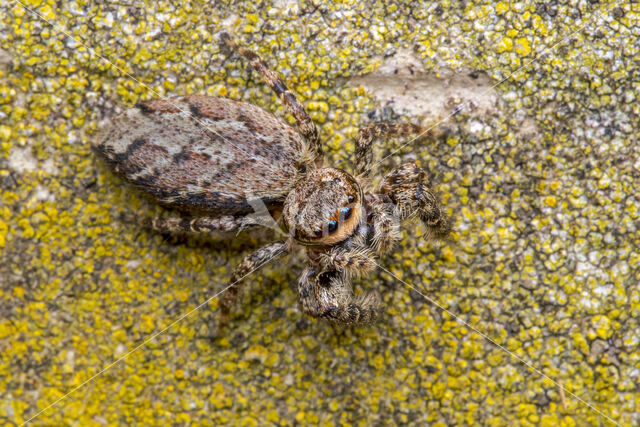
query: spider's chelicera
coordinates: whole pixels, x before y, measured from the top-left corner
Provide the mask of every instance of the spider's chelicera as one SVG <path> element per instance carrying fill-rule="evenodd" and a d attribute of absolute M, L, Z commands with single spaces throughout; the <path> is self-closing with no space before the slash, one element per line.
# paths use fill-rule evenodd
<path fill-rule="evenodd" d="M 287 110 L 296 120 L 298 132 L 281 119 L 251 104 L 209 96 L 188 96 L 148 101 L 137 105 L 110 121 L 93 143 L 93 148 L 117 173 L 164 205 L 180 212 L 178 216 L 152 220 L 149 225 L 162 232 L 181 232 L 226 233 L 258 226 L 250 217 L 253 212 L 251 200 L 258 196 L 286 232 L 286 239 L 265 245 L 246 257 L 235 269 L 230 279 L 233 285 L 221 296 L 219 329 L 228 322 L 231 310 L 242 289 L 240 279 L 259 266 L 287 254 L 297 245 L 303 245 L 309 262 L 298 282 L 298 297 L 301 309 L 309 315 L 345 324 L 370 323 L 377 317 L 381 296 L 374 290 L 357 299 L 352 292 L 351 277 L 372 271 L 376 265 L 375 257 L 388 253 L 399 237 L 398 222 L 415 216 L 426 225 L 428 238 L 443 238 L 451 231 L 451 224 L 430 186 L 425 172 L 414 162 L 402 164 L 384 177 L 376 187 L 372 186 L 373 143 L 376 138 L 421 133 L 420 126 L 407 123 L 373 123 L 359 130 L 356 138 L 353 175 L 341 169 L 323 167 L 322 149 L 316 127 L 298 100 L 254 52 L 236 45 L 227 34 L 222 34 L 225 45 L 245 57 L 281 99 Z"/>

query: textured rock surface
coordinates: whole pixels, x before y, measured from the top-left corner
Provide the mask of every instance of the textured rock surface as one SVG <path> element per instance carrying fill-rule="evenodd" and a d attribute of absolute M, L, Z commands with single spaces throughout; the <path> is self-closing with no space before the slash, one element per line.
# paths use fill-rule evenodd
<path fill-rule="evenodd" d="M 257 76 L 235 57 L 225 59 L 216 42 L 222 28 L 233 30 L 239 41 L 258 51 L 299 95 L 319 125 L 333 164 L 346 166 L 357 128 L 373 120 L 396 118 L 407 97 L 386 101 L 354 83 L 400 52 L 412 58 L 392 84 L 406 76 L 408 89 L 468 80 L 461 75 L 477 76 L 498 100 L 491 108 L 471 109 L 467 90 L 457 96 L 455 83 L 440 107 L 444 122 L 452 132 L 446 142 L 415 141 L 381 164 L 382 169 L 407 158 L 417 158 L 432 176 L 448 210 L 457 216 L 453 242 L 428 244 L 417 238 L 419 227 L 409 228 L 395 254 L 381 264 L 477 330 L 465 326 L 383 271 L 357 286 L 379 288 L 387 306 L 381 322 L 375 328 L 340 331 L 300 315 L 292 288 L 301 269 L 298 258 L 254 273 L 230 335 L 214 344 L 205 337 L 217 300 L 181 321 L 36 418 L 40 424 L 189 423 L 216 424 L 241 420 L 246 424 L 415 422 L 436 425 L 476 423 L 498 425 L 604 425 L 609 421 L 569 394 L 569 390 L 621 425 L 640 423 L 640 254 L 640 196 L 640 130 L 640 7 L 637 3 L 585 1 L 484 2 L 479 1 L 397 2 L 240 2 L 231 7 L 204 2 L 145 1 L 137 7 L 122 2 L 22 1 L 55 25 L 46 24 L 16 2 L 4 0 L 0 12 L 0 423 L 22 423 L 222 289 L 233 265 L 255 244 L 250 238 L 229 246 L 200 239 L 174 240 L 117 220 L 120 211 L 147 217 L 163 213 L 123 185 L 88 150 L 100 122 L 139 100 L 174 94 L 212 94 L 246 100 L 283 115 L 283 108 Z M 479 331 L 567 388 L 567 393 L 479 335 Z M 380 156 L 400 147 L 401 140 L 381 143 Z M 115 69 L 94 55 L 106 57 L 122 70 Z"/>

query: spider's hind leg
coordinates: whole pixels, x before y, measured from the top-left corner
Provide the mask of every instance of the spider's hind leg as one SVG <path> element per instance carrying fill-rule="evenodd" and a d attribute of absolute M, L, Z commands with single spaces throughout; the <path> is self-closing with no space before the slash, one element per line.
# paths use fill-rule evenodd
<path fill-rule="evenodd" d="M 207 234 L 213 237 L 229 237 L 233 235 L 232 233 L 244 230 L 256 226 L 244 217 L 223 216 L 215 217 L 204 217 L 196 216 L 192 217 L 177 215 L 170 215 L 162 217 L 150 218 L 145 217 L 141 218 L 131 213 L 122 213 L 119 219 L 129 223 L 137 223 L 143 227 L 151 229 L 160 233 L 178 234 L 181 233 L 192 233 Z"/>
<path fill-rule="evenodd" d="M 452 231 L 451 219 L 446 216 L 437 195 L 430 186 L 426 173 L 414 162 L 403 164 L 394 170 L 383 179 L 379 190 L 380 194 L 386 194 L 391 199 L 395 206 L 395 213 L 399 220 L 403 220 L 416 215 L 428 228 L 427 237 L 444 238 Z"/>
<path fill-rule="evenodd" d="M 271 243 L 260 248 L 245 257 L 241 262 L 234 270 L 229 280 L 229 285 L 223 289 L 222 294 L 219 299 L 220 312 L 219 321 L 214 333 L 214 337 L 219 336 L 220 332 L 229 322 L 231 311 L 236 302 L 242 293 L 243 287 L 243 279 L 261 267 L 269 262 L 279 258 L 289 252 L 290 247 L 286 240 Z"/>
<path fill-rule="evenodd" d="M 292 115 L 295 119 L 300 132 L 309 144 L 311 150 L 314 155 L 320 157 L 322 154 L 322 150 L 317 129 L 314 123 L 309 116 L 304 107 L 293 93 L 288 89 L 284 83 L 266 64 L 260 56 L 251 50 L 241 46 L 238 46 L 228 33 L 223 32 L 220 37 L 223 42 L 231 49 L 249 60 L 252 67 L 258 70 L 266 84 L 280 97 L 288 113 Z"/>

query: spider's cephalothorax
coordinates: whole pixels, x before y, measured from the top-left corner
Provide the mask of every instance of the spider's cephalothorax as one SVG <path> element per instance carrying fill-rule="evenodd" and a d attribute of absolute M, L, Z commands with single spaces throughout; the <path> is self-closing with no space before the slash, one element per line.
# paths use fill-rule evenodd
<path fill-rule="evenodd" d="M 281 119 L 251 104 L 208 96 L 187 96 L 144 102 L 113 119 L 94 141 L 93 148 L 117 173 L 164 205 L 179 210 L 180 216 L 151 220 L 151 227 L 164 232 L 182 231 L 212 233 L 230 232 L 258 226 L 250 216 L 254 212 L 252 200 L 260 199 L 272 213 L 281 212 L 279 220 L 287 235 L 286 239 L 266 245 L 246 257 L 234 271 L 230 280 L 233 285 L 220 297 L 221 316 L 218 328 L 227 324 L 231 309 L 241 292 L 241 280 L 256 268 L 289 252 L 298 244 L 306 249 L 308 264 L 298 283 L 298 296 L 301 309 L 310 315 L 346 324 L 368 323 L 376 318 L 380 299 L 376 290 L 356 299 L 350 281 L 353 276 L 365 274 L 375 268 L 375 257 L 389 252 L 399 235 L 398 223 L 410 217 L 417 217 L 427 226 L 427 237 L 444 238 L 451 230 L 450 221 L 445 215 L 424 171 L 415 163 L 405 163 L 385 176 L 377 188 L 370 187 L 373 159 L 372 143 L 377 137 L 404 135 L 421 132 L 421 127 L 406 123 L 372 123 L 357 133 L 353 175 L 336 168 L 322 168 L 322 150 L 316 127 L 298 100 L 254 52 L 235 45 L 228 35 L 222 34 L 225 45 L 245 56 L 281 99 L 287 110 L 296 120 L 298 132 Z"/>
<path fill-rule="evenodd" d="M 301 244 L 306 245 L 331 245 L 342 241 L 351 235 L 361 220 L 363 211 L 362 203 L 363 196 L 362 191 L 356 179 L 342 170 L 330 168 L 325 168 L 312 171 L 301 179 L 285 199 L 283 211 L 283 218 L 284 226 L 291 237 Z"/>

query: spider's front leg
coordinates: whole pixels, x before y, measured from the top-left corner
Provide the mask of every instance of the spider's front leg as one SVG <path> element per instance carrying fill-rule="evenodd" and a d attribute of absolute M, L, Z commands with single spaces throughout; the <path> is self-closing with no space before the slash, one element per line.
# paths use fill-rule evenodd
<path fill-rule="evenodd" d="M 373 144 L 376 139 L 384 137 L 389 137 L 404 136 L 412 134 L 419 134 L 420 137 L 425 136 L 431 139 L 441 138 L 447 135 L 448 130 L 441 127 L 433 127 L 425 129 L 418 125 L 402 122 L 394 123 L 374 122 L 359 130 L 356 137 L 354 158 L 355 174 L 361 177 L 368 177 L 374 165 Z M 409 144 L 405 143 L 403 146 Z"/>
<path fill-rule="evenodd" d="M 320 271 L 312 267 L 307 267 L 303 272 L 299 282 L 298 293 L 299 303 L 303 312 L 317 318 L 323 318 L 330 321 L 347 325 L 365 324 L 372 323 L 377 317 L 380 304 L 380 296 L 375 290 L 358 299 L 354 297 L 347 273 L 336 270 Z"/>
<path fill-rule="evenodd" d="M 414 162 L 403 164 L 386 176 L 380 185 L 379 194 L 388 196 L 395 206 L 395 215 L 400 221 L 416 215 L 428 228 L 426 237 L 445 238 L 452 230 L 451 220 L 445 214 L 438 197 L 430 186 L 426 173 Z"/>
<path fill-rule="evenodd" d="M 374 164 L 373 149 L 373 143 L 377 138 L 387 136 L 400 136 L 418 133 L 421 131 L 421 127 L 410 123 L 391 123 L 377 122 L 360 129 L 357 134 L 355 144 L 355 171 L 356 175 L 364 176 L 369 175 Z"/>

